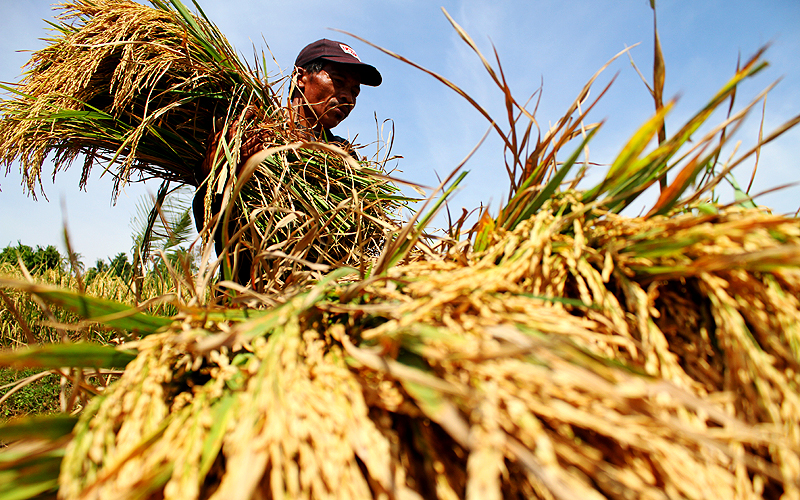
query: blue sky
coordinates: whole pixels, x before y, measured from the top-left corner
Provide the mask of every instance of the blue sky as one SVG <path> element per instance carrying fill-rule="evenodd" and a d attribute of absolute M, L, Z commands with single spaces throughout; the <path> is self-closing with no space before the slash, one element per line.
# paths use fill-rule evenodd
<path fill-rule="evenodd" d="M 479 61 L 450 26 L 441 10 L 443 6 L 489 56 L 495 46 L 514 95 L 523 102 L 542 85 L 542 97 L 536 117 L 543 128 L 559 119 L 591 75 L 621 49 L 640 43 L 630 54 L 648 79 L 652 72 L 652 14 L 648 0 L 452 0 L 436 2 L 421 0 L 271 2 L 267 0 L 204 0 L 200 5 L 246 59 L 267 43 L 279 64 L 272 63 L 267 69 L 270 75 L 289 70 L 298 51 L 308 42 L 325 37 L 349 42 L 365 61 L 375 65 L 383 74 L 384 84 L 377 88 L 364 87 L 352 116 L 335 130 L 339 136 L 358 135 L 359 143 L 370 143 L 377 138 L 376 122 L 392 119 L 395 130 L 394 153 L 404 156 L 396 165 L 402 178 L 428 185 L 437 185 L 437 175 L 445 176 L 476 146 L 489 124 L 465 101 L 431 77 L 329 28 L 351 32 L 400 54 L 450 79 L 483 105 L 498 121 L 504 118 L 503 97 L 494 86 Z M 767 43 L 773 43 L 766 56 L 771 66 L 741 88 L 739 101 L 742 105 L 775 80 L 784 78 L 767 97 L 765 127 L 768 132 L 800 112 L 800 3 L 795 0 L 704 0 L 693 2 L 660 0 L 657 4 L 660 36 L 666 64 L 665 97 L 679 96 L 678 105 L 667 121 L 668 130 L 674 130 L 705 103 L 733 73 L 739 53 L 745 59 Z M 44 183 L 47 199 L 33 200 L 22 192 L 17 165 L 0 182 L 0 247 L 20 241 L 31 246 L 61 243 L 65 218 L 73 245 L 87 264 L 130 249 L 130 222 L 137 200 L 156 185 L 130 185 L 112 206 L 110 181 L 95 171 L 85 191 L 77 190 L 79 165 Z M 590 145 L 590 161 L 608 164 L 637 127 L 652 113 L 653 105 L 647 90 L 625 56 L 611 65 L 594 86 L 595 94 L 618 72 L 614 86 L 589 117 L 589 121 L 607 121 Z M 28 55 L 16 51 L 42 47 L 39 38 L 47 35 L 44 19 L 51 19 L 50 0 L 4 0 L 0 10 L 0 81 L 17 81 Z M 450 206 L 454 213 L 489 203 L 495 210 L 509 190 L 500 142 L 491 135 L 466 166 L 470 173 Z M 753 191 L 759 192 L 781 184 L 800 181 L 800 131 L 794 129 L 764 149 Z M 781 214 L 800 208 L 800 185 L 757 199 Z M 760 120 L 760 107 L 738 134 L 743 150 L 755 142 Z M 746 162 L 734 172 L 741 183 L 748 181 L 754 162 Z M 594 179 L 604 175 L 603 166 L 594 168 Z"/>

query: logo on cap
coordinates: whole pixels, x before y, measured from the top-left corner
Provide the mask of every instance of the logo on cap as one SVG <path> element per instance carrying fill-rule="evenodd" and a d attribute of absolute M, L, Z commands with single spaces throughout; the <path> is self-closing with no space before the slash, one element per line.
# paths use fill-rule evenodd
<path fill-rule="evenodd" d="M 361 62 L 361 60 L 354 50 L 350 47 L 344 44 L 340 43 L 339 45 L 342 50 L 346 53 L 352 56 L 360 62 Z"/>

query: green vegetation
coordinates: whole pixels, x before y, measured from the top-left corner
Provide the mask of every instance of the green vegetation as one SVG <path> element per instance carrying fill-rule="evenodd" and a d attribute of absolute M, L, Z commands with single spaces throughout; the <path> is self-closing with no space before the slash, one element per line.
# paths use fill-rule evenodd
<path fill-rule="evenodd" d="M 129 337 L 129 333 L 93 323 L 86 324 L 77 329 L 66 326 L 75 324 L 81 320 L 80 310 L 54 303 L 48 304 L 34 299 L 18 288 L 8 288 L 0 282 L 0 348 L 17 349 L 22 346 L 43 345 L 68 341 L 87 341 L 102 345 L 113 345 Z M 135 302 L 131 284 L 133 268 L 127 254 L 122 252 L 107 260 L 99 259 L 82 276 L 80 282 L 75 274 L 68 272 L 68 260 L 53 246 L 32 248 L 19 242 L 0 251 L 0 279 L 26 280 L 16 259 L 19 254 L 35 283 L 55 285 L 60 288 L 117 301 L 129 307 Z M 47 414 L 60 411 L 60 400 L 67 398 L 73 386 L 69 380 L 62 388 L 60 369 L 45 371 L 29 369 L 18 370 L 7 366 L 0 366 L 0 417 L 6 418 L 41 413 Z M 159 259 L 155 259 L 142 282 L 144 299 L 165 295 L 169 289 L 170 280 L 166 265 Z M 158 314 L 173 315 L 178 312 L 174 305 L 167 303 L 153 304 L 150 310 Z M 192 257 L 179 250 L 171 256 L 173 265 L 180 265 L 181 259 L 189 261 Z M 93 379 L 92 385 L 100 384 L 101 380 Z"/>
<path fill-rule="evenodd" d="M 5 419 L 27 415 L 48 414 L 60 411 L 59 396 L 61 390 L 58 376 L 48 372 L 43 372 L 31 369 L 17 370 L 3 366 L 0 370 L 0 399 L 5 399 L 0 406 L 0 418 Z M 8 394 L 23 380 L 41 377 L 41 378 L 23 386 L 12 394 Z"/>
<path fill-rule="evenodd" d="M 0 251 L 0 264 L 5 263 L 15 265 L 21 260 L 28 270 L 34 273 L 52 270 L 62 271 L 64 267 L 64 259 L 54 245 L 49 245 L 45 248 L 37 246 L 35 250 L 28 246 L 18 242 L 17 246 L 7 246 Z"/>

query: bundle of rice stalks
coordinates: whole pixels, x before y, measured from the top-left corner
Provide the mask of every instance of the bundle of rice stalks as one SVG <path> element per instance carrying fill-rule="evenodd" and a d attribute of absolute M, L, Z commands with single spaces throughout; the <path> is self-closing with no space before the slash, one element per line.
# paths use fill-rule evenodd
<path fill-rule="evenodd" d="M 213 217 L 210 210 L 215 201 L 210 189 L 206 192 L 205 205 L 210 228 L 216 227 L 217 237 L 222 239 L 225 278 L 232 278 L 256 291 L 273 295 L 285 294 L 286 288 L 300 284 L 311 274 L 345 265 L 365 267 L 367 262 L 379 254 L 386 239 L 399 230 L 399 212 L 409 199 L 384 177 L 379 168 L 359 164 L 345 151 L 334 145 L 306 143 L 297 143 L 283 146 L 265 144 L 265 149 L 250 158 L 239 176 L 234 176 L 223 170 L 216 179 L 227 179 L 222 195 L 220 217 Z"/>
<path fill-rule="evenodd" d="M 19 160 L 24 183 L 34 195 L 47 154 L 54 154 L 54 173 L 71 165 L 81 153 L 85 155 L 82 178 L 84 184 L 94 164 L 103 162 L 118 166 L 114 175 L 118 187 L 129 180 L 133 172 L 196 185 L 195 168 L 203 159 L 206 138 L 213 130 L 215 117 L 226 114 L 233 96 L 245 90 L 268 109 L 277 108 L 270 87 L 261 83 L 259 75 L 250 72 L 215 27 L 192 16 L 176 1 L 173 8 L 160 1 L 152 2 L 155 8 L 124 0 L 79 1 L 60 5 L 62 11 L 53 27 L 54 34 L 46 47 L 33 53 L 21 83 L 7 90 L 13 93 L 13 98 L 2 101 L 0 129 L 0 149 L 4 163 L 10 169 L 12 161 Z"/>
<path fill-rule="evenodd" d="M 797 498 L 800 475 L 800 404 L 797 325 L 800 318 L 800 225 L 796 220 L 735 208 L 713 215 L 631 219 L 604 213 L 564 216 L 561 212 L 578 204 L 573 193 L 567 193 L 471 258 L 427 260 L 392 268 L 384 279 L 365 285 L 355 300 L 344 268 L 311 289 L 268 311 L 196 313 L 188 309 L 165 329 L 124 347 L 139 352 L 118 381 L 93 400 L 75 427 L 62 464 L 59 493 L 62 498 L 609 498 Z M 138 321 L 140 334 L 156 332 L 157 325 Z"/>
<path fill-rule="evenodd" d="M 0 104 L 0 159 L 8 169 L 18 160 L 27 189 L 34 195 L 47 155 L 53 155 L 54 175 L 83 155 L 82 186 L 96 163 L 115 176 L 114 195 L 126 181 L 156 177 L 205 189 L 204 219 L 210 235 L 222 219 L 211 220 L 220 211 L 226 212 L 226 245 L 232 254 L 239 248 L 251 249 L 249 258 L 262 266 L 241 271 L 249 276 L 268 276 L 258 288 L 282 287 L 299 258 L 326 265 L 358 262 L 364 255 L 352 249 L 363 249 L 381 239 L 404 199 L 384 177 L 374 175 L 382 169 L 382 163 L 354 160 L 354 152 L 316 144 L 288 118 L 279 94 L 286 78 L 267 81 L 257 62 L 252 67 L 241 60 L 222 34 L 203 14 L 193 15 L 177 0 L 151 0 L 152 8 L 127 0 L 78 0 L 65 4 L 48 45 L 33 54 L 22 82 L 14 87 L 3 87 L 14 95 Z M 243 160 L 240 149 L 244 141 L 269 151 L 237 178 Z M 211 173 L 207 175 L 200 166 L 205 162 Z M 234 266 L 236 255 L 225 262 Z"/>

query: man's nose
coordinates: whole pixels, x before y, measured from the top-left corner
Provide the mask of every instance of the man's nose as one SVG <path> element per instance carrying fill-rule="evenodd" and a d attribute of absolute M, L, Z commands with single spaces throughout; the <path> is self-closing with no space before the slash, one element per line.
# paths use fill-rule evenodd
<path fill-rule="evenodd" d="M 348 105 L 352 108 L 355 104 L 355 99 L 356 101 L 355 95 L 352 90 L 343 90 L 340 95 L 339 100 L 341 105 Z"/>

